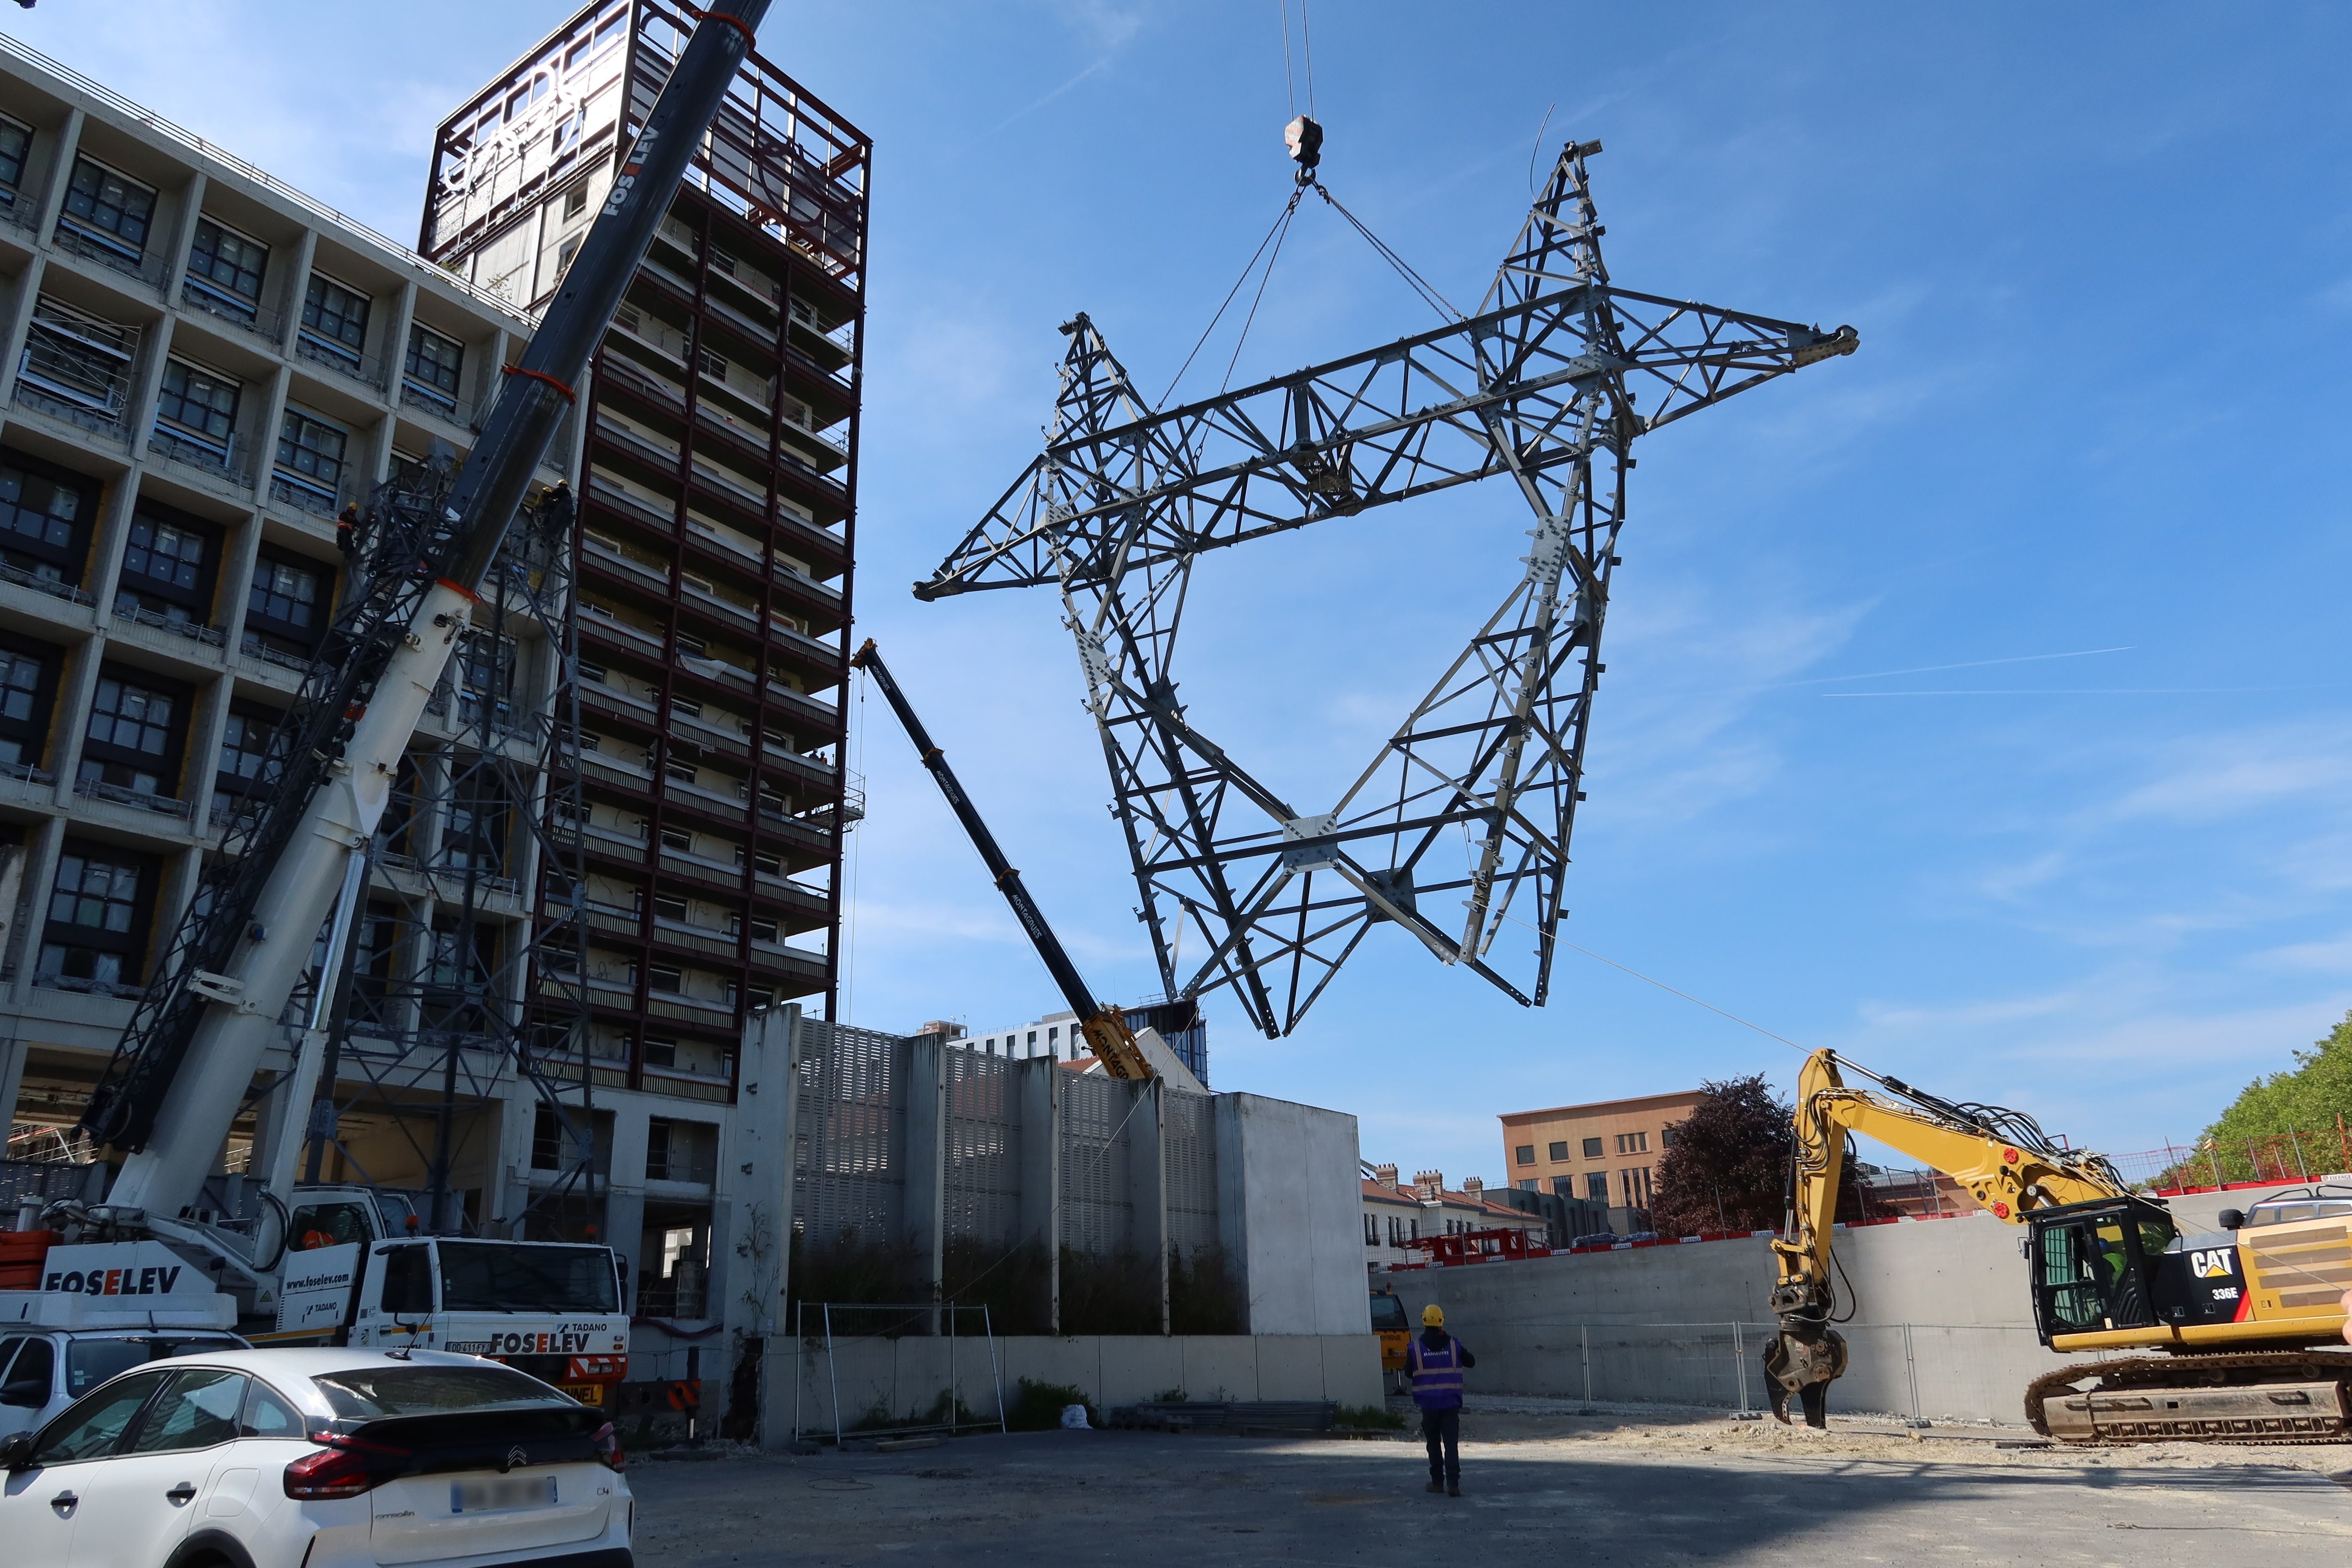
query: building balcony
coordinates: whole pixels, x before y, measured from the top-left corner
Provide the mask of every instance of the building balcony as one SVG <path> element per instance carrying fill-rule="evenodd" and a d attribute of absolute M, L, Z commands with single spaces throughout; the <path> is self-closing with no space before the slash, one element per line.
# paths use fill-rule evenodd
<path fill-rule="evenodd" d="M 275 348 L 283 339 L 284 319 L 281 313 L 191 274 L 183 279 L 182 302 L 187 307 L 205 313 L 209 318 L 247 332 Z"/>
<path fill-rule="evenodd" d="M 172 462 L 196 470 L 209 479 L 240 489 L 249 489 L 252 483 L 248 451 L 240 437 L 224 441 L 199 437 L 158 422 L 150 431 L 148 451 Z"/>
<path fill-rule="evenodd" d="M 95 605 L 94 596 L 74 584 L 64 582 L 61 578 L 44 576 L 36 572 L 28 571 L 0 560 L 0 580 L 67 602 L 85 605 Z"/>
<path fill-rule="evenodd" d="M 384 390 L 386 379 L 384 366 L 381 359 L 352 350 L 337 341 L 322 337 L 306 329 L 298 334 L 294 351 L 299 358 L 310 363 L 319 364 L 380 395 Z"/>
<path fill-rule="evenodd" d="M 91 779 L 79 779 L 73 785 L 74 794 L 89 798 L 129 806 L 156 815 L 185 819 L 191 816 L 192 808 L 189 802 L 155 794 L 144 793 Z"/>
<path fill-rule="evenodd" d="M 226 632 L 224 628 L 209 626 L 184 618 L 175 619 L 161 612 L 145 608 L 125 608 L 119 604 L 112 613 L 116 618 L 215 647 L 226 647 Z"/>
<path fill-rule="evenodd" d="M 598 614 L 583 605 L 577 621 L 578 630 L 583 641 L 602 642 L 607 646 L 622 647 L 656 659 L 665 658 L 667 653 L 667 645 L 659 634 L 620 619 Z"/>
<path fill-rule="evenodd" d="M 404 376 L 399 385 L 397 400 L 403 407 L 420 411 L 470 431 L 475 428 L 477 409 L 474 404 L 413 377 Z"/>
<path fill-rule="evenodd" d="M 165 258 L 131 247 L 105 231 L 85 225 L 69 215 L 60 214 L 52 238 L 58 249 L 98 264 L 112 271 L 139 279 L 152 287 L 160 287 L 165 269 Z"/>

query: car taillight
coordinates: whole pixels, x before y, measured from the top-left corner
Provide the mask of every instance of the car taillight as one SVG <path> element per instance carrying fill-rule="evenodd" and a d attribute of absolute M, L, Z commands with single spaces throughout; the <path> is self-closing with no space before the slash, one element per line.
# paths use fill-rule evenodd
<path fill-rule="evenodd" d="M 318 1451 L 293 1461 L 285 1468 L 282 1483 L 285 1495 L 293 1500 L 315 1500 L 355 1497 L 369 1491 L 383 1479 L 371 1464 L 369 1454 L 404 1458 L 406 1451 L 347 1438 L 327 1437 Z"/>
<path fill-rule="evenodd" d="M 593 1442 L 597 1460 L 616 1473 L 625 1470 L 625 1453 L 620 1445 L 614 1425 L 608 1422 L 600 1427 L 593 1436 Z"/>

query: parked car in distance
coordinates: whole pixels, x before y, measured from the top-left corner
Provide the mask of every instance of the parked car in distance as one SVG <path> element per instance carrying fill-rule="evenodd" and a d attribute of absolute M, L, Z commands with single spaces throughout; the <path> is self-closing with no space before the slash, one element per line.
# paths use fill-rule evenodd
<path fill-rule="evenodd" d="M 193 1349 L 161 1363 L 142 1363 L 92 1388 L 37 1430 L 0 1440 L 0 1538 L 10 1562 L 96 1568 L 374 1568 L 379 1564 L 632 1568 L 633 1505 L 615 1431 L 604 1416 L 532 1376 L 480 1358 L 424 1351 Z"/>
<path fill-rule="evenodd" d="M 16 1433 L 36 1430 L 77 1398 L 124 1371 L 154 1361 L 194 1353 L 248 1348 L 247 1341 L 220 1331 L 0 1328 L 0 1440 Z"/>
<path fill-rule="evenodd" d="M 1617 1244 L 1620 1239 L 1614 1233 L 1606 1231 L 1578 1237 L 1570 1244 L 1571 1247 L 1611 1246 Z"/>

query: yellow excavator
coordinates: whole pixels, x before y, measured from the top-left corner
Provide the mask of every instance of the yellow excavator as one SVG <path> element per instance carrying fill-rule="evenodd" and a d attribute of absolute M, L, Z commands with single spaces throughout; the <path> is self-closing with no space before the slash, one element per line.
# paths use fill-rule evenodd
<path fill-rule="evenodd" d="M 1793 1395 L 1811 1426 L 1825 1426 L 1827 1387 L 1847 1366 L 1832 1281 L 1832 1236 L 1850 1133 L 1871 1137 L 1954 1179 L 1996 1218 L 2027 1227 L 2028 1279 L 2041 1343 L 2058 1352 L 2138 1352 L 2063 1367 L 2035 1379 L 2024 1393 L 2024 1415 L 2039 1434 L 2077 1445 L 2174 1441 L 2287 1443 L 2342 1441 L 2352 1436 L 2352 1352 L 2345 1344 L 2347 1290 L 2352 1288 L 2352 1191 L 2320 1187 L 2221 1213 L 2221 1232 L 2183 1237 L 2163 1202 L 2134 1194 L 2104 1156 L 2061 1147 L 2030 1116 L 1995 1107 L 1949 1102 L 1819 1050 L 1809 1056 L 1798 1081 L 1789 1222 L 1771 1245 L 1780 1265 L 1771 1302 L 1781 1329 L 1764 1354 L 1774 1414 L 1785 1424 Z M 1874 1087 L 1849 1087 L 1847 1071 Z"/>

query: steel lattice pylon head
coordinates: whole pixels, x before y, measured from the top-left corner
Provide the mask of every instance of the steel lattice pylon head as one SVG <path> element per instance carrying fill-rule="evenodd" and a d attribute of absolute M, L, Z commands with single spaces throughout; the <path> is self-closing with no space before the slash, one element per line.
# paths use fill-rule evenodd
<path fill-rule="evenodd" d="M 1857 335 L 1617 289 L 1604 268 L 1585 163 L 1599 143 L 1568 144 L 1475 315 L 1454 325 L 1162 413 L 1151 413 L 1087 315 L 1073 319 L 1047 447 L 916 594 L 925 599 L 999 587 L 1056 586 L 1079 654 L 1160 972 L 1171 997 L 1228 987 L 1267 1036 L 1288 1033 L 1375 923 L 1397 924 L 1445 963 L 1468 966 L 1527 1005 L 1545 1002 L 1618 538 L 1631 444 L 1646 432 L 1779 375 L 1855 350 Z M 1509 477 L 1533 511 L 1532 544 L 1496 608 L 1341 797 L 1323 810 L 1299 811 L 1196 728 L 1178 699 L 1172 663 L 1193 563 L 1202 552 L 1491 477 Z M 1505 923 L 1517 921 L 1532 935 L 1525 960 L 1489 959 Z"/>

